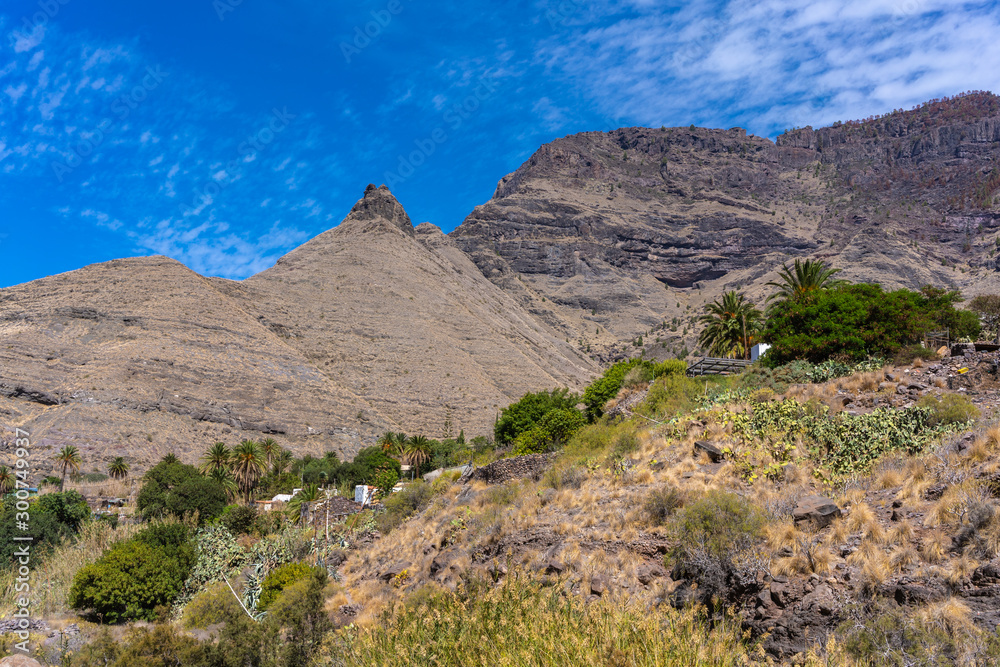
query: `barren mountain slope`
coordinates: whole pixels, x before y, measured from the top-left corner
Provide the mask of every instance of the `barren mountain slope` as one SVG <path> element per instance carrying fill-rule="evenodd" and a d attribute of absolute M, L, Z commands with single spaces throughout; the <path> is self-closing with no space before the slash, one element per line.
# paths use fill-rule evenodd
<path fill-rule="evenodd" d="M 994 252 L 1000 215 L 992 197 L 1000 185 L 1000 98 L 984 92 L 930 103 L 918 109 L 814 131 L 810 127 L 780 136 L 777 143 L 738 130 L 624 128 L 609 133 L 589 132 L 562 138 L 542 147 L 520 168 L 500 181 L 493 199 L 474 210 L 452 236 L 489 278 L 530 306 L 548 312 L 548 321 L 584 346 L 610 346 L 654 329 L 673 345 L 694 338 L 693 318 L 705 303 L 729 289 L 742 288 L 760 302 L 779 265 L 796 257 L 820 257 L 843 269 L 843 278 L 914 288 L 931 283 L 975 293 L 996 287 Z"/>
<path fill-rule="evenodd" d="M 335 449 L 344 454 L 356 451 L 359 440 L 395 423 L 318 371 L 299 352 L 206 279 L 164 256 L 110 261 L 0 291 L 0 414 L 9 430 L 16 426 L 29 430 L 37 447 L 35 466 L 47 466 L 48 449 L 71 444 L 81 448 L 87 471 L 112 456 L 122 455 L 141 466 L 171 450 L 189 462 L 217 439 L 232 443 L 269 432 L 301 452 Z M 353 417 L 361 409 L 371 416 L 368 424 L 359 424 Z"/>
<path fill-rule="evenodd" d="M 414 229 L 406 213 L 386 188 L 371 186 L 340 226 L 326 232 L 280 259 L 276 265 L 233 288 L 250 308 L 335 383 L 339 383 L 394 420 L 406 431 L 435 437 L 465 429 L 469 434 L 489 432 L 497 411 L 527 391 L 566 385 L 577 387 L 597 370 L 596 364 L 577 352 L 483 276 L 476 267 L 437 227 L 426 223 Z M 365 410 L 356 415 L 364 422 L 372 418 Z"/>

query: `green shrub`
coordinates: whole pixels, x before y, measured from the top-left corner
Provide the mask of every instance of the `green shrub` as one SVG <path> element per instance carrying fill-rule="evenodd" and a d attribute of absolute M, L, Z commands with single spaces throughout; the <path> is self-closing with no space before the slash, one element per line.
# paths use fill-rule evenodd
<path fill-rule="evenodd" d="M 679 359 L 670 359 L 657 363 L 653 366 L 653 375 L 655 379 L 666 375 L 685 375 L 687 371 L 688 366 L 686 362 Z"/>
<path fill-rule="evenodd" d="M 893 360 L 894 364 L 899 365 L 907 365 L 912 364 L 915 359 L 919 359 L 927 361 L 937 360 L 938 356 L 935 350 L 927 348 L 920 344 L 913 344 L 901 348 L 895 356 Z"/>
<path fill-rule="evenodd" d="M 494 428 L 494 435 L 497 446 L 506 446 L 512 444 L 519 435 L 528 431 L 535 427 L 548 412 L 555 410 L 573 410 L 580 399 L 579 395 L 571 393 L 566 389 L 527 393 L 517 402 L 503 409 Z"/>
<path fill-rule="evenodd" d="M 224 582 L 219 582 L 208 586 L 196 595 L 191 600 L 184 608 L 182 620 L 183 627 L 187 629 L 205 629 L 212 625 L 226 622 L 234 617 L 244 613 L 239 603 Z"/>
<path fill-rule="evenodd" d="M 759 539 L 763 528 L 767 522 L 763 511 L 741 496 L 721 490 L 710 490 L 704 497 L 685 506 L 676 514 L 672 527 L 679 542 L 669 556 L 676 562 L 681 562 L 696 549 L 716 558 L 726 558 L 746 549 Z"/>
<path fill-rule="evenodd" d="M 219 483 L 200 474 L 196 468 L 176 461 L 164 460 L 149 470 L 143 477 L 143 485 L 138 495 L 136 503 L 139 511 L 146 520 L 168 516 L 182 517 L 197 514 L 199 523 L 204 523 L 218 517 L 226 505 L 226 492 Z"/>
<path fill-rule="evenodd" d="M 64 492 L 40 495 L 34 503 L 36 511 L 51 515 L 60 523 L 64 525 L 72 532 L 78 532 L 82 523 L 91 517 L 91 511 L 84 497 L 78 492 L 74 490 Z"/>
<path fill-rule="evenodd" d="M 629 370 L 624 377 L 622 383 L 622 387 L 635 387 L 647 384 L 654 379 L 654 374 L 652 365 L 648 364 L 641 364 L 635 366 Z"/>
<path fill-rule="evenodd" d="M 162 549 L 136 540 L 130 540 L 114 546 L 94 563 L 86 565 L 76 573 L 68 600 L 72 609 L 91 610 L 102 622 L 117 623 L 133 620 L 155 620 L 157 608 L 170 605 L 180 591 L 184 581 L 184 574 L 176 559 L 169 558 Z"/>
<path fill-rule="evenodd" d="M 675 511 L 682 507 L 684 503 L 683 495 L 675 488 L 670 485 L 651 490 L 644 503 L 643 510 L 652 525 L 662 526 L 666 524 Z"/>
<path fill-rule="evenodd" d="M 430 503 L 434 495 L 432 485 L 420 480 L 416 480 L 403 488 L 400 492 L 392 494 L 384 500 L 385 511 L 377 516 L 377 526 L 380 532 L 386 534 L 404 522 L 411 516 L 427 507 Z"/>
<path fill-rule="evenodd" d="M 274 569 L 265 577 L 261 585 L 261 591 L 259 600 L 257 604 L 257 611 L 265 611 L 283 590 L 292 584 L 308 576 L 313 572 L 314 568 L 304 563 L 290 563 Z"/>
<path fill-rule="evenodd" d="M 651 362 L 638 359 L 632 359 L 619 362 L 607 369 L 603 375 L 588 386 L 584 392 L 582 399 L 587 407 L 587 419 L 592 422 L 602 416 L 605 404 L 617 395 L 623 385 L 624 380 L 629 371 L 638 366 L 651 366 Z"/>
<path fill-rule="evenodd" d="M 622 431 L 615 437 L 614 446 L 610 454 L 613 458 L 617 459 L 621 458 L 638 450 L 640 444 L 637 434 L 632 431 Z"/>
<path fill-rule="evenodd" d="M 977 419 L 981 416 L 980 410 L 975 406 L 967 396 L 960 394 L 945 394 L 941 396 L 927 395 L 920 398 L 917 403 L 917 407 L 929 409 L 928 421 L 931 426 L 954 424 L 962 424 Z"/>
<path fill-rule="evenodd" d="M 176 560 L 181 570 L 183 579 L 186 579 L 197 558 L 196 550 L 191 531 L 187 526 L 181 523 L 163 523 L 152 525 L 140 531 L 133 537 L 135 541 L 146 544 L 162 551 L 166 558 Z"/>
<path fill-rule="evenodd" d="M 221 522 L 233 535 L 249 534 L 255 530 L 259 514 L 256 505 L 227 505 L 220 517 Z"/>
<path fill-rule="evenodd" d="M 562 446 L 572 435 L 586 424 L 586 420 L 578 410 L 572 409 L 553 409 L 546 413 L 534 427 L 515 438 L 513 451 L 514 455 L 521 455 L 545 452 Z"/>
<path fill-rule="evenodd" d="M 711 490 L 702 498 L 683 506 L 668 523 L 677 543 L 664 560 L 674 565 L 674 577 L 697 582 L 699 594 L 705 604 L 723 605 L 756 586 L 758 576 L 766 567 L 757 551 L 761 542 L 762 531 L 767 522 L 764 512 L 747 500 L 735 494 L 719 490 Z"/>
<path fill-rule="evenodd" d="M 892 357 L 903 347 L 919 342 L 927 330 L 950 328 L 954 337 L 966 336 L 975 337 L 979 334 L 978 319 L 974 313 L 957 310 L 953 305 L 961 300 L 959 293 L 925 287 L 920 293 L 903 289 L 885 293 L 878 284 L 844 284 L 828 289 L 815 291 L 809 298 L 777 302 L 770 310 L 762 338 L 773 345 L 766 355 L 767 364 L 774 365 L 796 360 L 806 360 L 818 363 L 834 356 L 860 360 L 872 355 Z"/>
<path fill-rule="evenodd" d="M 650 387 L 646 397 L 641 405 L 637 406 L 635 412 L 657 420 L 665 420 L 683 412 L 689 411 L 697 407 L 706 390 L 706 381 L 714 386 L 726 381 L 714 378 L 710 380 L 691 378 L 678 374 L 668 374 L 658 378 Z"/>

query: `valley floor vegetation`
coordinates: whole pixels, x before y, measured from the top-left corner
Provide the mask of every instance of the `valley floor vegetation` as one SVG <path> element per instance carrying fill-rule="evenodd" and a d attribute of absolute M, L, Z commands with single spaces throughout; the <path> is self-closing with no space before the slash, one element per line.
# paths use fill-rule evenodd
<path fill-rule="evenodd" d="M 820 263 L 787 267 L 766 315 L 735 295 L 707 309 L 705 347 L 740 357 L 761 336 L 770 336 L 778 353 L 737 376 L 688 378 L 685 361 L 630 359 L 612 365 L 579 395 L 564 389 L 530 392 L 500 412 L 491 437 L 434 439 L 389 432 L 346 464 L 333 455 L 298 459 L 273 440 L 210 445 L 196 467 L 168 455 L 139 479 L 132 516 L 95 516 L 71 484 L 80 467 L 79 451 L 60 451 L 61 476 L 29 504 L 36 546 L 31 603 L 36 617 L 49 619 L 54 636 L 33 636 L 37 656 L 51 664 L 77 667 L 151 665 L 292 667 L 330 665 L 740 665 L 785 662 L 814 665 L 998 664 L 1000 615 L 990 593 L 1000 582 L 1000 429 L 991 413 L 1000 385 L 987 374 L 975 391 L 948 388 L 949 366 L 916 345 L 924 331 L 944 325 L 979 334 L 954 294 L 935 291 L 882 293 L 870 286 L 846 286 Z M 379 487 L 379 504 L 325 526 L 301 524 L 302 508 L 337 493 L 352 497 L 355 483 Z M 429 483 L 420 478 L 432 469 L 463 465 L 500 466 L 507 457 L 525 467 L 489 482 L 445 472 Z M 849 310 L 859 331 L 891 315 L 910 324 L 847 340 L 836 330 Z M 259 511 L 253 500 L 302 489 L 283 511 Z M 8 494 L 0 511 L 0 526 L 12 533 L 16 507 Z M 110 462 L 108 483 L 129 480 L 128 464 Z M 10 604 L 15 576 L 11 568 L 0 575 L 4 604 Z M 393 494 L 407 464 L 415 479 Z M 805 342 L 798 330 L 814 332 L 823 343 Z"/>

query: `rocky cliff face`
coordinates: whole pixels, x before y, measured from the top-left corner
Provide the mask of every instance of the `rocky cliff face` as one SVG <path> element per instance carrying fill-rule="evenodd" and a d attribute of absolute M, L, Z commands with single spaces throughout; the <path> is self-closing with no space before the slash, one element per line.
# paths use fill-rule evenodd
<path fill-rule="evenodd" d="M 581 387 L 602 362 L 639 351 L 661 358 L 693 346 L 702 305 L 728 289 L 741 288 L 761 304 L 780 265 L 798 257 L 822 258 L 843 270 L 842 277 L 910 288 L 930 284 L 960 288 L 967 294 L 998 290 L 996 250 L 1000 247 L 1000 97 L 977 93 L 832 128 L 793 130 L 772 142 L 737 129 L 631 128 L 570 136 L 541 147 L 449 236 L 427 222 L 416 227 L 386 187 L 369 186 L 343 223 L 283 257 L 277 265 L 243 282 L 205 278 L 164 257 L 118 260 L 0 291 L 0 417 L 5 428 L 29 427 L 42 447 L 80 446 L 91 463 L 122 453 L 141 466 L 171 450 L 191 461 L 210 443 L 273 434 L 300 453 L 333 449 L 347 457 L 386 428 L 430 435 L 488 433 L 497 410 L 527 391 L 559 386 Z"/>
<path fill-rule="evenodd" d="M 542 147 L 520 168 L 500 181 L 492 200 L 474 210 L 452 236 L 488 277 L 586 348 L 614 348 L 616 342 L 651 333 L 673 350 L 694 341 L 694 317 L 705 303 L 729 289 L 741 288 L 760 301 L 780 265 L 797 257 L 821 258 L 844 270 L 844 278 L 882 283 L 888 287 L 918 287 L 929 283 L 960 288 L 972 294 L 995 286 L 993 253 L 1000 214 L 988 199 L 1000 185 L 1000 179 L 989 180 L 1000 159 L 1000 105 L 994 95 L 976 94 L 928 104 L 920 109 L 821 130 L 795 130 L 772 141 L 747 135 L 742 129 L 627 128 L 607 133 L 585 133 L 560 139 Z"/>

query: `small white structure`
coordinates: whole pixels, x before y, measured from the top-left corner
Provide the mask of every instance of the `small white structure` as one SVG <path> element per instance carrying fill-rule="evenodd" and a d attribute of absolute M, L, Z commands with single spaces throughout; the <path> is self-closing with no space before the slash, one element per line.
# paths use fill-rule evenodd
<path fill-rule="evenodd" d="M 751 349 L 751 361 L 755 362 L 771 347 L 769 344 L 759 343 L 761 344 L 754 345 Z"/>
<path fill-rule="evenodd" d="M 377 487 L 365 485 L 357 485 L 355 488 L 355 502 L 365 505 L 371 504 L 374 500 L 375 495 L 377 492 Z"/>

